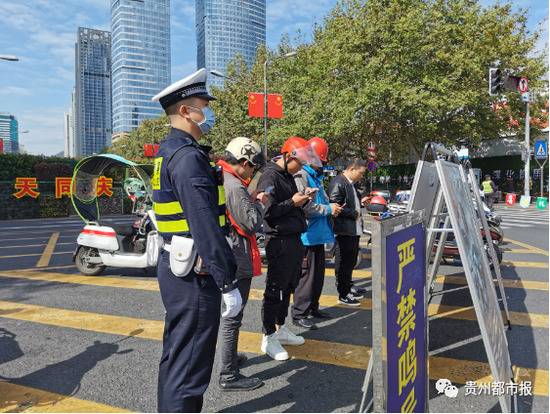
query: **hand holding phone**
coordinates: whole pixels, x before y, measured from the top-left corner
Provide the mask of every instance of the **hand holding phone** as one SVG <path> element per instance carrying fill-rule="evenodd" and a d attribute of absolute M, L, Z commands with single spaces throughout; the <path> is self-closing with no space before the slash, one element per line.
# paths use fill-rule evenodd
<path fill-rule="evenodd" d="M 309 187 L 305 189 L 305 195 L 310 196 L 311 196 L 317 193 L 320 190 L 317 188 L 311 188 Z"/>

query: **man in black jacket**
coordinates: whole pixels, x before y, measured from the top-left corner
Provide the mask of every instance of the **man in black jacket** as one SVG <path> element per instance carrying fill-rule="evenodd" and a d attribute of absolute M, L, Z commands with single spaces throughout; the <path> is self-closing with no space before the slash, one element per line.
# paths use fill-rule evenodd
<path fill-rule="evenodd" d="M 268 265 L 266 284 L 262 306 L 263 336 L 261 350 L 275 360 L 286 360 L 290 357 L 282 345 L 301 345 L 305 342 L 303 337 L 294 334 L 285 325 L 291 294 L 299 279 L 304 249 L 301 240 L 301 234 L 307 227 L 304 213 L 301 207 L 313 197 L 315 193 L 307 187 L 303 193 L 298 191 L 293 176 L 306 164 L 322 165 L 305 139 L 291 136 L 284 144 L 281 150 L 282 155 L 266 165 L 257 186 L 258 191 L 269 194 L 264 215 L 264 228 L 266 232 L 266 253 Z"/>
<path fill-rule="evenodd" d="M 359 242 L 362 231 L 362 222 L 360 197 L 353 184 L 362 179 L 366 171 L 366 161 L 359 159 L 354 159 L 347 164 L 346 170 L 331 181 L 329 188 L 329 198 L 331 203 L 336 203 L 344 207 L 341 212 L 334 220 L 334 231 L 336 235 L 335 267 L 336 283 L 339 296 L 338 302 L 342 304 L 355 307 L 360 305 L 358 299 L 362 298 L 363 294 L 357 291 L 352 291 L 352 274 L 359 251 Z"/>

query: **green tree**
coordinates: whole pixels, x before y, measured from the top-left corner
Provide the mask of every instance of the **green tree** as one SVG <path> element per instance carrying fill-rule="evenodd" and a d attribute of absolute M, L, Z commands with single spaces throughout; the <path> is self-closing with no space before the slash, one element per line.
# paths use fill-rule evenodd
<path fill-rule="evenodd" d="M 158 143 L 167 135 L 169 128 L 169 121 L 168 116 L 164 115 L 156 119 L 144 120 L 137 128 L 115 142 L 108 151 L 109 152 L 120 155 L 128 159 L 141 163 L 148 163 L 152 161 L 144 155 L 144 145 Z"/>
<path fill-rule="evenodd" d="M 227 67 L 224 88 L 211 91 L 218 99 L 211 104 L 216 114 L 216 124 L 212 132 L 202 139 L 217 152 L 221 152 L 229 140 L 237 136 L 247 136 L 263 144 L 263 120 L 247 117 L 247 92 L 263 92 L 263 63 L 268 57 L 268 92 L 283 94 L 284 119 L 269 120 L 269 150 L 273 155 L 286 138 L 293 135 L 306 137 L 320 136 L 328 140 L 333 158 L 352 155 L 365 156 L 368 141 L 376 142 L 380 159 L 388 160 L 390 152 L 395 162 L 404 161 L 412 154 L 419 154 L 427 141 L 435 141 L 450 145 L 466 139 L 474 145 L 483 139 L 497 138 L 504 131 L 521 136 L 524 123 L 510 124 L 510 117 L 522 121 L 524 108 L 517 93 L 509 93 L 507 110 L 494 111 L 495 103 L 502 98 L 488 96 L 488 69 L 498 60 L 501 68 L 516 69 L 514 74 L 529 77 L 531 89 L 542 88 L 541 78 L 547 71 L 545 52 L 536 52 L 535 47 L 541 33 L 527 30 L 526 10 L 514 14 L 510 3 L 482 7 L 477 0 L 341 0 L 322 23 L 314 26 L 312 41 L 308 42 L 300 35 L 292 41 L 285 35 L 275 50 L 258 49 L 256 62 L 249 68 L 240 56 Z M 162 125 L 168 121 L 164 118 L 144 122 L 127 138 L 115 144 L 113 149 L 134 159 L 142 158 L 143 143 L 158 142 L 166 132 Z M 548 119 L 544 100 L 532 106 L 532 118 Z M 279 58 L 290 50 L 297 50 L 295 58 Z M 542 123 L 533 124 L 533 136 Z"/>
<path fill-rule="evenodd" d="M 327 138 L 335 155 L 353 154 L 364 156 L 369 140 L 377 143 L 380 157 L 387 159 L 391 150 L 394 160 L 419 152 L 426 141 L 438 141 L 450 145 L 467 138 L 474 145 L 482 139 L 497 138 L 500 132 L 509 128 L 509 118 L 494 112 L 491 105 L 496 99 L 487 95 L 487 70 L 498 59 L 501 68 L 522 68 L 521 75 L 529 77 L 534 88 L 547 69 L 544 55 L 534 51 L 540 32 L 530 33 L 526 28 L 526 12 L 513 13 L 510 4 L 496 5 L 486 8 L 471 0 L 342 0 L 321 24 L 315 27 L 313 42 L 298 45 L 295 59 L 275 59 L 290 49 L 288 37 L 283 39 L 276 51 L 260 51 L 257 61 L 249 71 L 242 62 L 235 62 L 227 74 L 237 74 L 234 79 L 228 80 L 215 105 L 218 116 L 214 146 L 219 147 L 233 136 L 246 135 L 261 141 L 262 121 L 249 119 L 246 115 L 246 92 L 262 91 L 263 63 L 267 52 L 272 62 L 269 67 L 269 90 L 284 95 L 285 118 L 270 122 L 269 137 L 270 148 L 275 149 L 289 135 L 308 137 L 316 135 Z M 514 117 L 521 118 L 521 106 L 509 105 Z M 509 100 L 514 102 L 520 99 L 513 92 Z"/>

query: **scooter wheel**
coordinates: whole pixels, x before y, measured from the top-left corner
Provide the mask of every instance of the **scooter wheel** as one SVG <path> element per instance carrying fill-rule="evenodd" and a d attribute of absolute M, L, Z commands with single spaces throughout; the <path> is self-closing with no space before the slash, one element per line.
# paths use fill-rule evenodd
<path fill-rule="evenodd" d="M 75 263 L 78 270 L 83 274 L 89 276 L 94 276 L 98 275 L 103 272 L 106 266 L 102 265 L 95 264 L 89 263 L 88 258 L 91 257 L 99 257 L 98 250 L 90 247 L 80 246 L 77 251 L 75 259 Z"/>

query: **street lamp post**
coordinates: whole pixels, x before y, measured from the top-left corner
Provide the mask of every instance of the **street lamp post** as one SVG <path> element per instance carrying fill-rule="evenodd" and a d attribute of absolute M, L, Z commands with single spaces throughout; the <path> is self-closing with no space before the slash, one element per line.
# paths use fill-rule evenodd
<path fill-rule="evenodd" d="M 263 98 L 264 104 L 264 156 L 267 161 L 268 153 L 267 149 L 268 147 L 268 128 L 267 99 L 267 95 L 268 91 L 267 86 L 267 69 L 269 61 L 267 58 L 264 62 L 264 94 Z M 295 56 L 297 54 L 296 50 L 285 54 L 280 57 L 286 58 Z"/>

